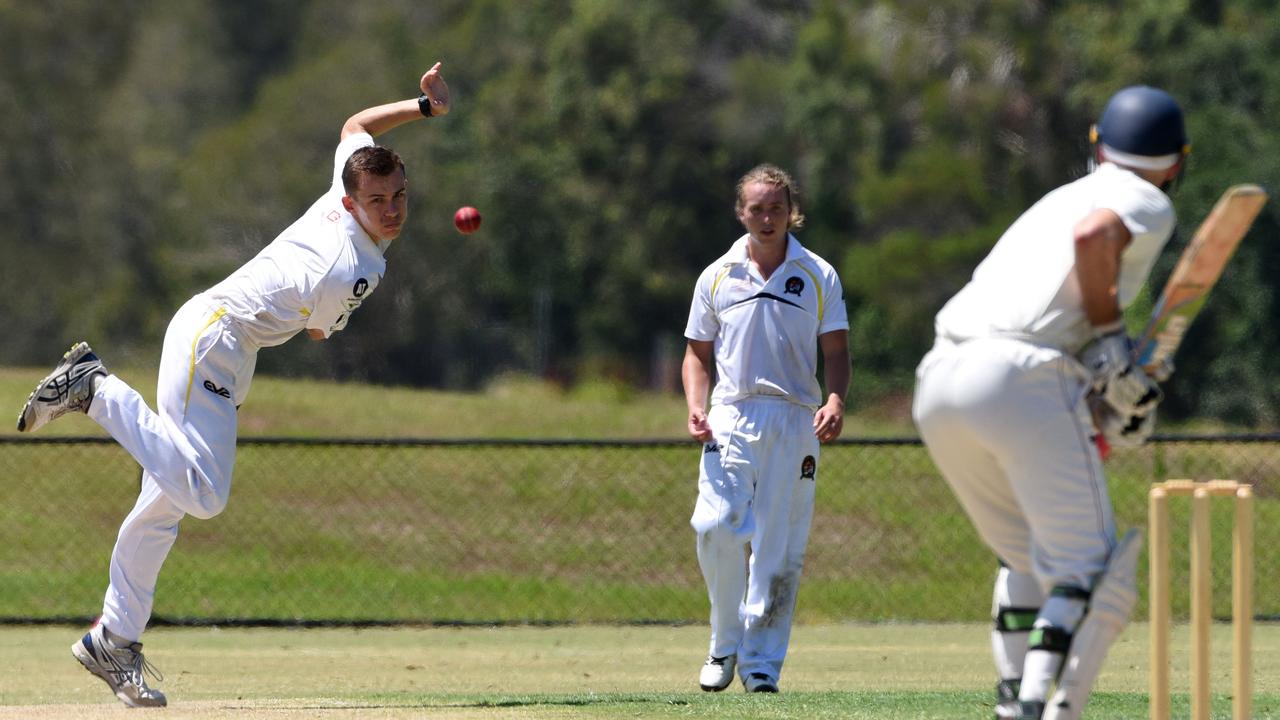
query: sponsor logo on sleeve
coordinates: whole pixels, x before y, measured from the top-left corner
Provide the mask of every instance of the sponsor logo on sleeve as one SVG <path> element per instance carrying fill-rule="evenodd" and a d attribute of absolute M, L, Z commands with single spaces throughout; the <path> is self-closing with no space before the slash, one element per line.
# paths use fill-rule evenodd
<path fill-rule="evenodd" d="M 202 384 L 205 389 L 210 392 L 221 397 L 229 399 L 231 398 L 231 393 L 227 388 L 218 386 L 209 380 L 204 380 Z"/>

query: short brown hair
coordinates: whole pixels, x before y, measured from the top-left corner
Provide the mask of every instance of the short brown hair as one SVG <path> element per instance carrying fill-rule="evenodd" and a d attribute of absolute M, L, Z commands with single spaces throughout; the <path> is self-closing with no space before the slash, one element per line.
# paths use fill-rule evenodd
<path fill-rule="evenodd" d="M 805 218 L 800 210 L 798 189 L 792 177 L 784 170 L 772 164 L 760 164 L 749 171 L 737 182 L 735 211 L 740 214 L 744 205 L 744 198 L 743 193 L 746 185 L 753 183 L 762 183 L 782 188 L 786 193 L 790 210 L 788 225 L 793 228 L 802 228 Z"/>
<path fill-rule="evenodd" d="M 346 194 L 353 197 L 358 189 L 359 179 L 363 174 L 370 174 L 382 177 L 390 175 L 398 169 L 404 172 L 404 164 L 396 153 L 388 148 L 380 146 L 366 146 L 355 150 L 347 160 L 342 171 L 341 177 Z"/>

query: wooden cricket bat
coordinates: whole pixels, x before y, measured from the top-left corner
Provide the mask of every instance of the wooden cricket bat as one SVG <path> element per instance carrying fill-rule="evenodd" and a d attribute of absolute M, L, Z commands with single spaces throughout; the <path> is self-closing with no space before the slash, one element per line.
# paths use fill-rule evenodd
<path fill-rule="evenodd" d="M 1135 344 L 1135 362 L 1150 374 L 1165 360 L 1173 356 L 1182 342 L 1187 329 L 1204 304 L 1210 291 L 1220 276 L 1232 255 L 1268 199 L 1268 193 L 1259 185 L 1243 184 L 1230 187 L 1221 197 L 1199 227 L 1181 256 L 1155 305 L 1151 318 Z"/>
<path fill-rule="evenodd" d="M 1146 372 L 1153 374 L 1162 362 L 1172 357 L 1180 345 L 1188 328 L 1206 301 L 1209 292 L 1217 281 L 1234 252 L 1268 199 L 1268 193 L 1259 185 L 1243 184 L 1230 187 L 1220 198 L 1184 250 L 1154 307 L 1151 318 L 1135 344 L 1134 361 Z M 1094 438 L 1101 456 L 1105 460 L 1111 449 L 1100 432 Z"/>

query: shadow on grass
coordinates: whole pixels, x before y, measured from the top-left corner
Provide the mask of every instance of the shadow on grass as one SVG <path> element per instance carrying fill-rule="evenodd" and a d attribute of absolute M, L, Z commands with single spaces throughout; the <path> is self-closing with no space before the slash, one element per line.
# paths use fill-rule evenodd
<path fill-rule="evenodd" d="M 656 704 L 678 706 L 688 705 L 689 701 L 676 698 L 640 695 L 593 694 L 584 696 L 531 696 L 482 700 L 471 703 L 449 703 L 444 705 L 450 707 L 489 708 L 504 708 L 538 706 L 587 706 L 603 704 Z"/>
<path fill-rule="evenodd" d="M 685 706 L 691 704 L 687 700 L 671 697 L 636 695 L 593 694 L 568 696 L 529 696 L 505 698 L 430 702 L 351 703 L 337 702 L 331 704 L 315 703 L 294 706 L 290 705 L 290 710 L 311 711 L 336 710 L 379 710 L 443 708 L 470 709 L 551 706 L 582 707 L 596 705 L 613 705 L 640 704 L 674 706 Z M 256 706 L 223 705 L 223 709 L 262 709 Z"/>

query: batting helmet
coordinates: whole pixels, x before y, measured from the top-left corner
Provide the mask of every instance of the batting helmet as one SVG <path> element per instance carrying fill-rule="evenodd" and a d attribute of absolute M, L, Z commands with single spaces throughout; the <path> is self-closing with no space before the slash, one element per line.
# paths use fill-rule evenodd
<path fill-rule="evenodd" d="M 1100 142 L 1109 148 L 1131 155 L 1147 157 L 1161 157 L 1175 154 L 1186 155 L 1190 150 L 1184 126 L 1183 115 L 1178 103 L 1165 91 L 1149 86 L 1131 86 L 1118 91 L 1108 102 L 1092 133 L 1094 142 Z"/>

